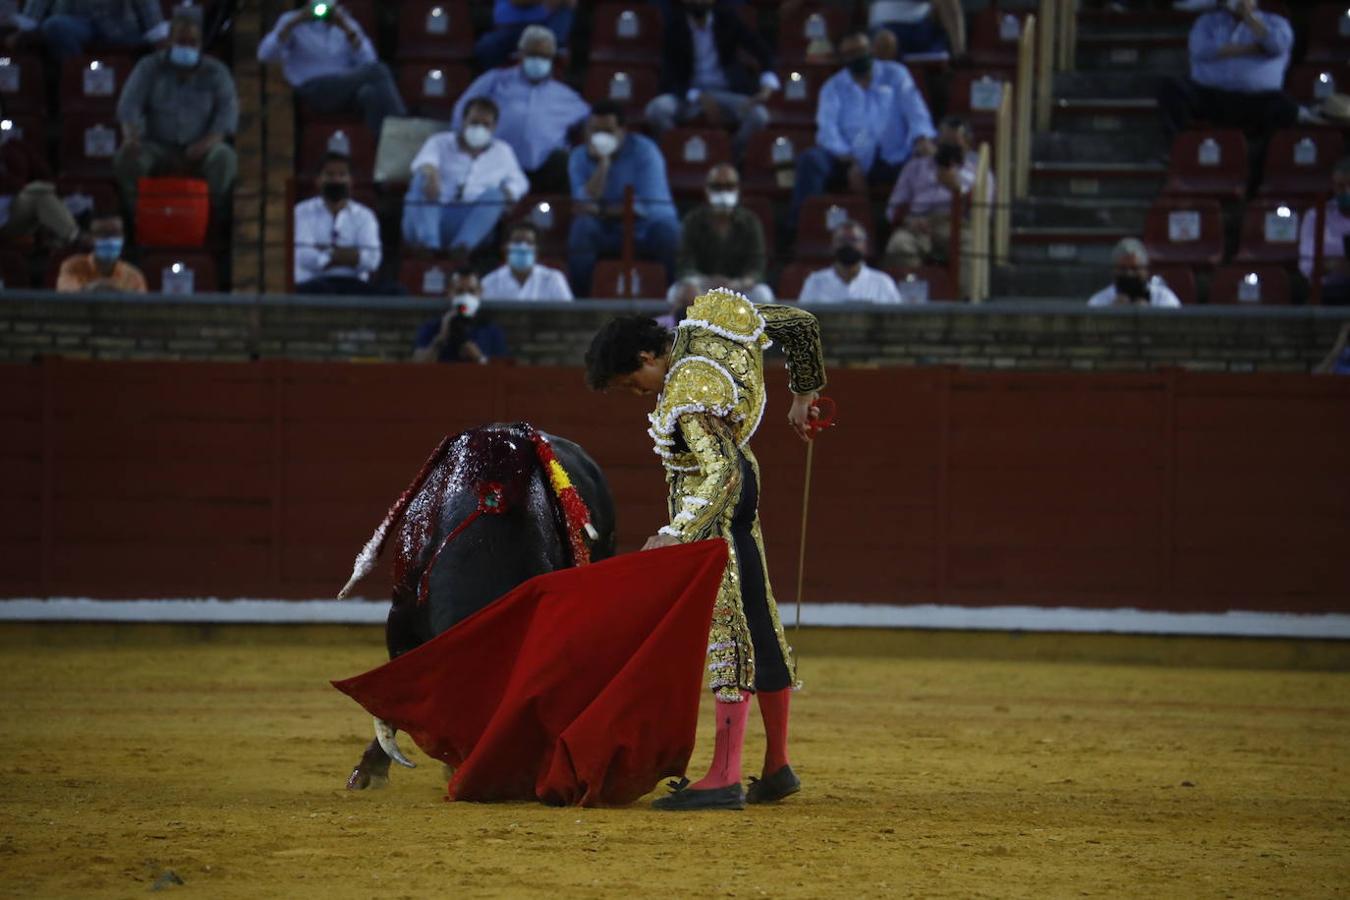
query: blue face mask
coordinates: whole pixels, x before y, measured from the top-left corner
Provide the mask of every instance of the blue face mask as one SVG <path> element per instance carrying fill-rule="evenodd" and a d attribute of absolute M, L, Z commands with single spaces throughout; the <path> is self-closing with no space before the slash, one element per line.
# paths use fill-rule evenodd
<path fill-rule="evenodd" d="M 550 75 L 552 67 L 552 59 L 545 57 L 526 56 L 522 62 L 522 70 L 527 79 L 534 81 L 541 81 Z"/>
<path fill-rule="evenodd" d="M 98 262 L 109 263 L 116 261 L 121 256 L 124 240 L 120 237 L 112 237 L 108 238 L 99 238 L 94 241 L 93 255 Z"/>
<path fill-rule="evenodd" d="M 174 44 L 169 48 L 169 61 L 176 66 L 187 68 L 194 67 L 198 64 L 200 57 L 200 49 L 193 47 L 183 46 Z"/>
<path fill-rule="evenodd" d="M 520 271 L 530 269 L 535 265 L 536 253 L 535 248 L 528 244 L 516 243 L 508 246 L 508 263 L 511 268 Z"/>

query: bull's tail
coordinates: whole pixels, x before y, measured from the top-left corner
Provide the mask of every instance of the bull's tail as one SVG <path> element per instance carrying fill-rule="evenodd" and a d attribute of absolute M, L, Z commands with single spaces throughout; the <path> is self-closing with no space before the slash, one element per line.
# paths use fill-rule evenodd
<path fill-rule="evenodd" d="M 452 437 L 446 436 L 440 443 L 426 461 L 412 482 L 391 507 L 382 521 L 356 558 L 350 579 L 337 595 L 338 600 L 346 599 L 359 581 L 363 579 L 374 567 L 384 549 L 389 535 L 401 521 L 413 499 L 419 492 L 434 469 L 440 464 L 452 442 Z"/>

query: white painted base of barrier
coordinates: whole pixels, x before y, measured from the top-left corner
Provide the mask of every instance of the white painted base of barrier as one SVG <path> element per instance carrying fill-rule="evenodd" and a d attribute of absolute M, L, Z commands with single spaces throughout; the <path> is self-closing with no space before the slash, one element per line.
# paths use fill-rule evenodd
<path fill-rule="evenodd" d="M 1185 635 L 1350 639 L 1350 613 L 1302 614 L 1267 612 L 1182 613 L 1121 609 L 1050 608 L 1013 606 L 995 607 L 969 607 L 926 605 L 812 604 L 802 606 L 802 622 L 805 626 Z M 80 598 L 0 600 L 0 622 L 109 622 L 235 624 L 383 624 L 388 610 L 388 601 L 372 601 L 221 599 L 96 600 Z M 786 626 L 795 622 L 795 607 L 789 604 L 779 607 Z"/>

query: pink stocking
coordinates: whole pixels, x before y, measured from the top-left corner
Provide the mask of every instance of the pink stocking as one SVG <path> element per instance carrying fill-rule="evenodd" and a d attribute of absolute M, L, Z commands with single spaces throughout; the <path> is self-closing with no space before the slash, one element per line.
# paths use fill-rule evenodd
<path fill-rule="evenodd" d="M 699 790 L 722 788 L 741 781 L 741 760 L 744 737 L 750 704 L 747 696 L 742 692 L 742 702 L 726 702 L 719 699 L 716 703 L 717 721 L 714 756 L 708 773 L 700 780 L 688 787 Z"/>

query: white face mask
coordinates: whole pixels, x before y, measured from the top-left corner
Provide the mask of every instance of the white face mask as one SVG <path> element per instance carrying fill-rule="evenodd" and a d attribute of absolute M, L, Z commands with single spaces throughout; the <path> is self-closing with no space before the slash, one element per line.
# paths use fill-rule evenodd
<path fill-rule="evenodd" d="M 456 294 L 452 299 L 452 307 L 458 315 L 469 317 L 475 316 L 478 310 L 481 302 L 479 296 L 469 293 Z"/>
<path fill-rule="evenodd" d="M 738 191 L 714 191 L 708 193 L 709 202 L 714 207 L 720 209 L 729 209 L 734 208 L 737 204 L 739 195 Z"/>
<path fill-rule="evenodd" d="M 492 133 L 490 129 L 485 126 L 478 124 L 473 124 L 465 127 L 463 135 L 465 143 L 471 148 L 477 150 L 485 147 L 492 141 Z"/>
<path fill-rule="evenodd" d="M 594 132 L 590 138 L 590 145 L 597 155 L 607 157 L 613 154 L 617 148 L 619 142 L 617 137 L 613 134 L 608 132 Z"/>

